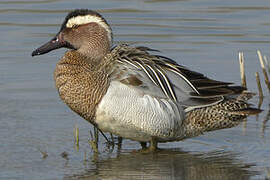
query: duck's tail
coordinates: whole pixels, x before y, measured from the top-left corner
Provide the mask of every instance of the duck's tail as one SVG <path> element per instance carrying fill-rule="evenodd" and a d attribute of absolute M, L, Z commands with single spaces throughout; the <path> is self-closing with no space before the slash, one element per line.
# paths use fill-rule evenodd
<path fill-rule="evenodd" d="M 245 92 L 234 98 L 227 98 L 223 101 L 215 105 L 202 108 L 195 109 L 187 113 L 184 123 L 186 137 L 191 137 L 199 135 L 207 131 L 211 131 L 219 129 L 234 127 L 244 120 L 250 115 L 255 115 L 263 111 L 257 108 L 250 107 L 252 106 L 246 102 L 255 95 L 249 92 Z"/>

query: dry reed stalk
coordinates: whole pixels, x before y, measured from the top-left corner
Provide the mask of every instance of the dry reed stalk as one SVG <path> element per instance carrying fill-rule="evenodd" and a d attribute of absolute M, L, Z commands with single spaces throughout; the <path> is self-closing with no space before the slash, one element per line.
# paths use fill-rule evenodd
<path fill-rule="evenodd" d="M 93 150 L 94 154 L 98 153 L 98 136 L 96 135 L 97 129 L 98 128 L 94 127 L 94 136 L 91 130 L 90 131 L 90 140 L 88 141 L 90 146 L 91 146 L 92 150 Z"/>
<path fill-rule="evenodd" d="M 76 145 L 79 146 L 79 129 L 75 123 L 74 130 L 74 140 Z"/>
<path fill-rule="evenodd" d="M 247 123 L 247 119 L 246 118 L 244 119 L 242 125 L 243 123 L 242 134 L 245 135 L 246 135 Z"/>
<path fill-rule="evenodd" d="M 270 73 L 270 65 L 266 56 L 264 56 L 264 60 L 266 64 L 269 75 Z"/>
<path fill-rule="evenodd" d="M 98 149 L 99 135 L 99 130 L 95 125 L 94 127 L 94 133 L 96 145 L 97 149 Z"/>
<path fill-rule="evenodd" d="M 258 50 L 257 52 L 260 62 L 262 70 L 264 75 L 265 83 L 267 86 L 270 93 L 270 85 L 269 80 L 265 67 L 262 56 L 260 51 Z"/>
<path fill-rule="evenodd" d="M 240 67 L 241 81 L 242 86 L 246 88 L 247 86 L 245 72 L 244 61 L 244 57 L 243 52 L 239 52 L 239 61 Z"/>
<path fill-rule="evenodd" d="M 255 73 L 257 85 L 258 86 L 259 96 L 261 98 L 263 98 L 263 93 L 260 81 L 259 73 L 257 72 Z"/>
<path fill-rule="evenodd" d="M 48 157 L 48 153 L 39 149 L 38 149 L 41 154 L 42 154 L 42 158 L 44 159 Z"/>

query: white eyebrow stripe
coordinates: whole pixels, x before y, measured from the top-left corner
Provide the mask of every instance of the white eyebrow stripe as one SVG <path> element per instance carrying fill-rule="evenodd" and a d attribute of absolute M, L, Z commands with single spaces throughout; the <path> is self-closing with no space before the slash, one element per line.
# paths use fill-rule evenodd
<path fill-rule="evenodd" d="M 110 42 L 111 40 L 111 30 L 109 26 L 110 25 L 107 25 L 101 17 L 90 15 L 87 15 L 83 16 L 78 16 L 70 18 L 67 22 L 66 25 L 67 28 L 71 28 L 75 25 L 81 25 L 91 23 L 93 22 L 99 24 L 101 26 L 107 31 Z"/>

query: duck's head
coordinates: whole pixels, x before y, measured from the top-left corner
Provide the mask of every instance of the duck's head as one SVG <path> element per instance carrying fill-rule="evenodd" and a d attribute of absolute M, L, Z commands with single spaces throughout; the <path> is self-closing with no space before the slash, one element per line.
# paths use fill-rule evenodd
<path fill-rule="evenodd" d="M 84 55 L 95 59 L 99 59 L 106 55 L 109 51 L 111 47 L 112 43 L 112 31 L 109 25 L 103 17 L 97 12 L 85 9 L 79 9 L 71 12 L 67 15 L 62 25 L 60 30 L 53 39 L 43 45 L 34 51 L 32 52 L 32 56 L 41 55 L 49 52 L 56 49 L 63 47 L 76 50 L 80 53 Z"/>

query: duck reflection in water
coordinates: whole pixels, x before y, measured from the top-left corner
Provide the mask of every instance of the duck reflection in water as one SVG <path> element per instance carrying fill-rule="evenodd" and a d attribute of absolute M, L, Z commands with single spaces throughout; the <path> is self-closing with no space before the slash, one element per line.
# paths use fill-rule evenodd
<path fill-rule="evenodd" d="M 228 152 L 220 151 L 203 154 L 194 154 L 182 151 L 179 149 L 171 149 L 169 150 L 163 150 L 158 153 L 152 154 L 130 153 L 120 153 L 117 157 L 99 161 L 94 164 L 91 164 L 90 167 L 94 167 L 96 168 L 87 169 L 82 173 L 65 177 L 64 180 L 75 179 L 104 179 L 102 180 L 111 179 L 150 179 L 157 180 L 161 179 L 194 180 L 215 180 L 248 179 L 258 173 L 251 170 L 253 166 L 252 164 L 244 164 L 236 161 L 236 154 Z M 87 162 L 91 163 L 91 161 Z"/>

